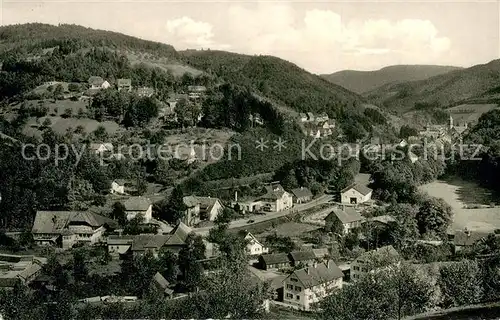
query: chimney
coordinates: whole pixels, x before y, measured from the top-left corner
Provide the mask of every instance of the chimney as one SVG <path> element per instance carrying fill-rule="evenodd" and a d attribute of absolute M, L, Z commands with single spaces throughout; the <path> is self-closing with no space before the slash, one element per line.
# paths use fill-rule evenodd
<path fill-rule="evenodd" d="M 332 260 L 328 260 L 327 264 L 327 268 L 330 269 L 332 262 Z"/>
<path fill-rule="evenodd" d="M 309 273 L 310 275 L 309 268 L 306 268 L 306 272 L 309 276 Z"/>
<path fill-rule="evenodd" d="M 236 190 L 235 192 L 235 202 L 239 201 L 238 200 L 238 194 Z"/>

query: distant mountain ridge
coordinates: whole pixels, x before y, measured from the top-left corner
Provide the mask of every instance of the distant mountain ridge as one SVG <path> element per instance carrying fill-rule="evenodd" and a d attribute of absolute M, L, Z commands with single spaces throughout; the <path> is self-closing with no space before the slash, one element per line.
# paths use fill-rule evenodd
<path fill-rule="evenodd" d="M 423 80 L 435 76 L 447 73 L 451 71 L 463 69 L 459 67 L 432 65 L 395 65 L 372 71 L 367 71 L 345 70 L 330 74 L 325 74 L 321 76 L 331 82 L 341 86 L 349 90 L 360 94 L 371 91 L 384 85 L 412 81 Z"/>
<path fill-rule="evenodd" d="M 455 70 L 444 74 L 439 75 L 423 80 L 384 85 L 362 95 L 369 100 L 388 109 L 394 110 L 401 113 L 410 110 L 415 107 L 415 103 L 431 103 L 443 107 L 449 107 L 464 103 L 500 103 L 500 58 L 485 64 L 476 65 L 469 68 Z"/>

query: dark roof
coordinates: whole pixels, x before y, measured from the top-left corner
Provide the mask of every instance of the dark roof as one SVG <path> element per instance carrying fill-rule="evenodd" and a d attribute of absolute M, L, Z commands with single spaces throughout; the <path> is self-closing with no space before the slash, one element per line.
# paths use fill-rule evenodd
<path fill-rule="evenodd" d="M 316 258 L 315 254 L 311 251 L 297 251 L 289 253 L 291 260 L 296 262 L 301 261 L 313 260 Z"/>
<path fill-rule="evenodd" d="M 171 294 L 173 293 L 173 290 L 169 288 L 170 284 L 158 271 L 153 277 L 153 280 L 158 289 L 162 290 L 164 293 Z"/>
<path fill-rule="evenodd" d="M 260 256 L 264 262 L 268 265 L 285 263 L 289 263 L 289 259 L 287 254 L 283 253 L 278 253 L 274 254 L 265 254 Z"/>
<path fill-rule="evenodd" d="M 470 246 L 486 237 L 491 233 L 486 232 L 470 231 L 463 231 L 459 230 L 461 231 L 455 231 L 454 238 L 454 244 L 458 246 Z"/>
<path fill-rule="evenodd" d="M 168 240 L 166 244 L 169 245 L 184 245 L 189 235 L 192 231 L 192 229 L 183 223 L 181 222 L 171 231 L 171 236 Z"/>
<path fill-rule="evenodd" d="M 126 211 L 144 211 L 148 210 L 148 209 L 152 203 L 149 199 L 141 196 L 136 196 L 138 197 L 131 197 L 124 202 L 122 203 L 125 207 Z"/>
<path fill-rule="evenodd" d="M 329 219 L 333 217 L 331 216 L 335 216 L 344 224 L 363 220 L 363 218 L 360 213 L 359 213 L 353 208 L 348 206 L 343 209 L 338 208 L 334 208 L 332 211 L 325 219 Z"/>
<path fill-rule="evenodd" d="M 329 252 L 327 248 L 321 248 L 317 249 L 312 249 L 312 251 L 316 258 L 322 258 L 329 255 Z"/>
<path fill-rule="evenodd" d="M 303 187 L 299 188 L 297 188 L 292 190 L 293 195 L 297 197 L 298 198 L 308 197 L 312 197 L 313 195 L 311 191 L 307 188 Z"/>
<path fill-rule="evenodd" d="M 314 267 L 309 267 L 302 269 L 294 271 L 289 277 L 296 276 L 305 288 L 309 288 L 331 281 L 336 279 L 343 278 L 344 275 L 341 269 L 331 260 L 327 261 L 328 262 L 318 264 Z"/>
<path fill-rule="evenodd" d="M 266 192 L 267 193 L 259 198 L 263 199 L 275 199 L 273 200 L 279 199 L 283 196 L 286 191 L 284 189 L 280 184 L 275 184 L 271 185 L 265 186 Z"/>
<path fill-rule="evenodd" d="M 343 193 L 351 189 L 354 189 L 359 192 L 363 195 L 368 195 L 373 190 L 361 184 L 353 184 L 341 190 L 341 193 Z"/>
<path fill-rule="evenodd" d="M 87 224 L 93 227 L 99 227 L 106 224 L 111 227 L 116 227 L 117 225 L 116 221 L 89 211 L 82 212 L 72 211 L 38 211 L 36 214 L 32 230 L 33 233 L 46 233 L 59 234 L 71 223 L 80 223 Z"/>
<path fill-rule="evenodd" d="M 96 76 L 92 76 L 88 79 L 88 83 L 92 85 L 92 84 L 95 85 L 102 85 L 104 83 L 104 79 L 102 77 Z"/>

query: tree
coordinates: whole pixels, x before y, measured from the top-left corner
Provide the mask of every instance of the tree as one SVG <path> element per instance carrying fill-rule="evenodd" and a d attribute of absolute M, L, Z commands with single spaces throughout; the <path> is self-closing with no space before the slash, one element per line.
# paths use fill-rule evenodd
<path fill-rule="evenodd" d="M 168 201 L 164 204 L 160 214 L 161 218 L 168 222 L 173 223 L 171 224 L 176 224 L 183 219 L 186 213 L 187 208 L 184 202 L 184 197 L 183 192 L 180 185 L 176 185 L 173 190 Z"/>
<path fill-rule="evenodd" d="M 53 96 L 54 100 L 57 100 L 62 97 L 64 90 L 63 86 L 61 84 L 57 84 L 55 88 L 54 87 Z"/>
<path fill-rule="evenodd" d="M 86 115 L 83 109 L 81 108 L 79 108 L 77 112 L 77 116 L 75 116 L 79 119 L 84 118 Z"/>
<path fill-rule="evenodd" d="M 73 111 L 71 108 L 66 108 L 64 111 L 64 112 L 62 116 L 62 117 L 67 118 L 68 118 L 72 117 Z"/>
<path fill-rule="evenodd" d="M 203 272 L 203 268 L 200 260 L 205 259 L 205 252 L 206 248 L 201 237 L 191 233 L 186 240 L 186 245 L 179 253 L 179 265 L 182 275 L 182 286 L 186 291 L 191 292 L 197 290 L 202 284 Z"/>
<path fill-rule="evenodd" d="M 418 136 L 418 130 L 414 128 L 407 125 L 403 125 L 400 129 L 399 136 L 400 138 L 405 139 L 412 136 Z"/>
<path fill-rule="evenodd" d="M 96 196 L 96 194 L 91 183 L 85 179 L 71 179 L 70 182 L 68 196 L 69 206 L 74 210 L 80 211 L 88 209 L 91 204 L 94 200 Z"/>
<path fill-rule="evenodd" d="M 68 84 L 68 90 L 71 92 L 78 92 L 80 89 L 80 85 L 76 83 L 72 83 Z"/>
<path fill-rule="evenodd" d="M 224 207 L 220 213 L 217 216 L 215 220 L 215 223 L 218 225 L 222 224 L 226 224 L 230 223 L 235 216 L 236 214 L 236 212 L 232 209 L 228 207 Z"/>
<path fill-rule="evenodd" d="M 88 270 L 86 265 L 86 261 L 87 257 L 86 258 L 85 254 L 82 249 L 78 249 L 80 250 L 75 250 L 73 253 L 73 274 L 74 278 L 76 281 L 85 282 L 88 276 Z"/>
<path fill-rule="evenodd" d="M 397 247 L 401 249 L 405 248 L 408 244 L 414 240 L 419 238 L 419 231 L 417 222 L 416 217 L 419 210 L 418 206 L 409 204 L 396 204 L 392 205 L 386 209 L 386 214 L 395 217 L 396 223 L 392 229 L 391 234 L 392 234 L 392 238 Z"/>
<path fill-rule="evenodd" d="M 144 221 L 144 217 L 139 214 L 127 222 L 124 229 L 124 234 L 133 235 L 137 235 L 141 233 L 142 229 L 141 230 L 141 225 Z"/>
<path fill-rule="evenodd" d="M 99 126 L 93 133 L 93 134 L 97 140 L 102 141 L 100 142 L 105 142 L 108 138 L 108 134 L 104 126 Z"/>
<path fill-rule="evenodd" d="M 461 262 L 441 266 L 439 274 L 438 283 L 442 293 L 443 301 L 442 303 L 445 308 L 473 304 L 479 302 L 482 296 L 482 286 L 480 276 L 480 271 L 477 261 L 463 260 Z"/>
<path fill-rule="evenodd" d="M 113 204 L 112 218 L 118 221 L 121 226 L 125 225 L 127 220 L 125 206 L 120 202 L 118 201 Z"/>
<path fill-rule="evenodd" d="M 446 235 L 446 231 L 451 222 L 452 218 L 452 210 L 450 206 L 442 199 L 432 198 L 430 197 L 423 202 L 417 215 L 417 219 L 419 230 L 421 234 L 432 233 L 442 236 Z"/>
<path fill-rule="evenodd" d="M 51 122 L 50 118 L 46 117 L 48 118 L 45 118 L 42 124 L 42 127 L 48 128 L 49 127 L 52 125 L 52 120 Z"/>
<path fill-rule="evenodd" d="M 160 251 L 158 260 L 159 262 L 159 272 L 171 283 L 176 281 L 178 276 L 180 272 L 178 264 L 178 256 L 171 251 L 167 249 L 162 248 Z"/>

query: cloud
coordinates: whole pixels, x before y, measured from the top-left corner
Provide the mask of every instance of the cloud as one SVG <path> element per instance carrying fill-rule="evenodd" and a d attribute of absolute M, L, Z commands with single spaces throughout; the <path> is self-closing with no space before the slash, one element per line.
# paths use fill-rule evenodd
<path fill-rule="evenodd" d="M 214 35 L 212 31 L 213 27 L 211 24 L 201 21 L 197 21 L 185 16 L 183 17 L 167 21 L 166 25 L 166 29 L 169 35 L 173 37 L 173 41 L 182 45 L 193 48 L 207 47 L 214 44 L 213 39 Z"/>
<path fill-rule="evenodd" d="M 450 39 L 439 35 L 438 31 L 430 20 L 408 19 L 394 21 L 382 19 L 359 21 L 343 21 L 341 15 L 333 11 L 314 9 L 298 13 L 289 5 L 260 3 L 250 8 L 240 5 L 230 6 L 223 21 L 215 27 L 205 22 L 197 21 L 184 17 L 167 23 L 168 29 L 179 37 L 185 36 L 185 42 L 206 46 L 215 45 L 219 43 L 230 43 L 226 47 L 234 51 L 252 54 L 265 54 L 276 55 L 296 63 L 305 68 L 318 72 L 328 72 L 344 63 L 351 65 L 356 63 L 355 59 L 365 59 L 363 66 L 372 64 L 377 67 L 387 59 L 387 64 L 406 63 L 432 63 L 438 58 L 449 52 L 451 45 Z"/>

